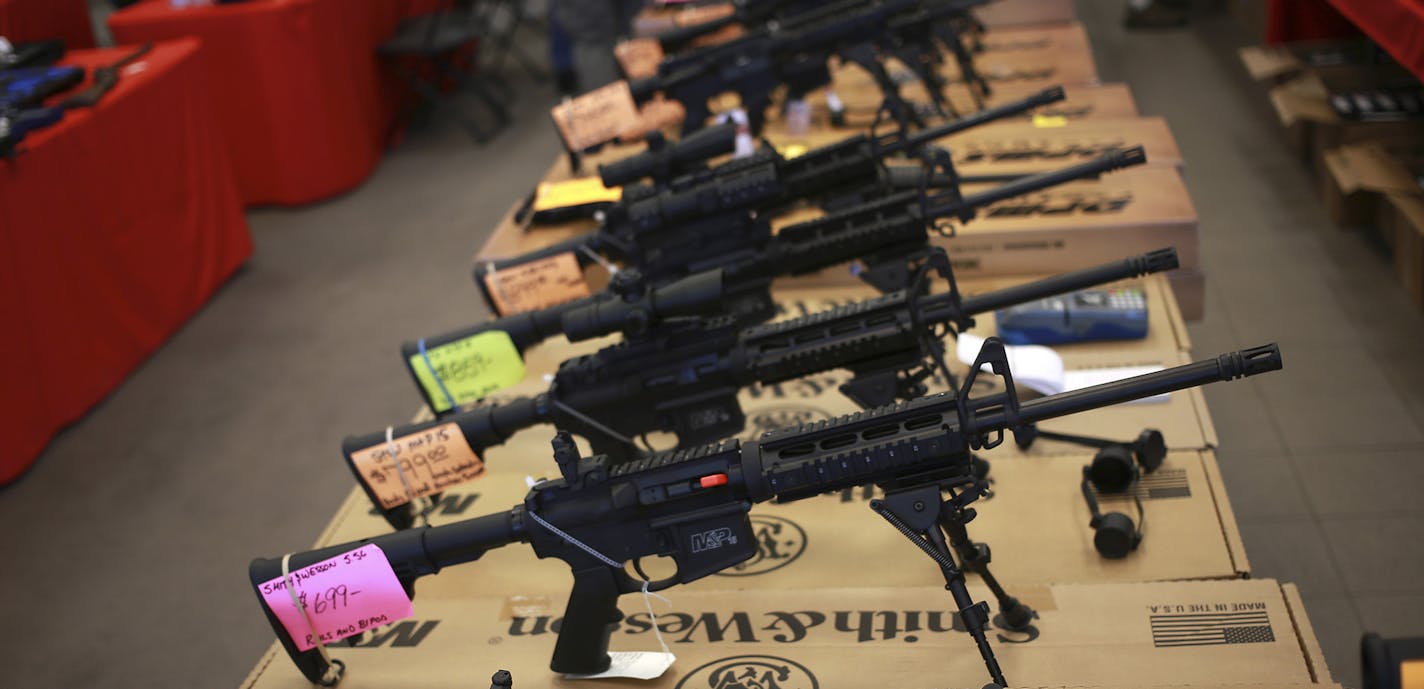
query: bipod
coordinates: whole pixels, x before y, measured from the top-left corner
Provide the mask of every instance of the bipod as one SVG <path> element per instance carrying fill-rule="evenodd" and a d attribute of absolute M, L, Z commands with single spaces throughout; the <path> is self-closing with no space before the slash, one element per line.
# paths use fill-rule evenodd
<path fill-rule="evenodd" d="M 970 477 L 953 481 L 962 489 L 933 483 L 888 491 L 884 497 L 871 502 L 870 507 L 939 565 L 962 622 L 976 643 L 992 681 L 1001 686 L 1008 686 L 988 639 L 987 632 L 990 620 L 988 603 L 974 601 L 968 592 L 963 570 L 956 564 L 950 549 L 952 544 L 963 560 L 983 577 L 996 597 L 1005 621 L 1017 619 L 1026 624 L 1034 612 L 1005 592 L 992 575 L 987 575 L 988 549 L 968 539 L 965 525 L 977 515 L 968 505 L 979 498 L 985 491 L 984 485 Z M 949 497 L 945 498 L 941 490 L 948 490 Z"/>

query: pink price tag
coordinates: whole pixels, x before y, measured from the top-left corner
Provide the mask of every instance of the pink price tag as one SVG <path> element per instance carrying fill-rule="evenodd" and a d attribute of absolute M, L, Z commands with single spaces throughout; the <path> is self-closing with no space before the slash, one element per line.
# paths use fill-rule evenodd
<path fill-rule="evenodd" d="M 360 548 L 312 565 L 290 571 L 290 578 L 299 602 L 307 611 L 311 623 L 293 603 L 284 577 L 277 577 L 261 585 L 260 592 L 268 608 L 275 614 L 300 651 L 315 648 L 317 639 L 324 645 L 413 615 L 413 606 L 384 554 L 376 544 L 369 544 Z"/>

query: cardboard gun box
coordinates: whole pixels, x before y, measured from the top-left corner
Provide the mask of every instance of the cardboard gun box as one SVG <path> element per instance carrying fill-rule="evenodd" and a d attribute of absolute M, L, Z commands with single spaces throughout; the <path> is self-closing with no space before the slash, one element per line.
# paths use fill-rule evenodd
<path fill-rule="evenodd" d="M 1009 275 L 1049 274 L 1088 267 L 1118 257 L 1171 246 L 1177 249 L 1182 270 L 1201 269 L 1196 211 L 1179 173 L 1173 168 L 1140 167 L 1107 174 L 1098 180 L 1070 183 L 988 206 L 972 221 L 953 228 L 953 236 L 935 236 L 934 241 L 949 252 L 958 277 L 969 278 Z M 1204 283 L 1198 280 L 1172 281 L 1180 303 L 1201 304 Z M 842 270 L 826 270 L 808 277 L 805 284 L 840 285 L 854 280 Z M 819 210 L 798 211 L 778 220 L 778 225 L 816 218 Z M 1184 316 L 1190 320 L 1198 314 L 1184 310 Z M 966 194 L 983 187 L 965 187 Z M 557 241 L 565 236 L 553 236 L 549 241 Z"/>
<path fill-rule="evenodd" d="M 1026 174 L 1057 169 L 1098 157 L 1108 150 L 1144 146 L 1148 165 L 1179 168 L 1183 165 L 1181 152 L 1164 118 L 1158 117 L 1141 117 L 1116 120 L 1093 119 L 1059 121 L 1045 127 L 1040 121 L 1016 121 L 989 123 L 934 142 L 950 150 L 956 172 L 965 175 L 994 174 Z M 829 144 L 845 137 L 839 132 L 821 131 L 798 137 L 769 129 L 766 137 L 780 149 L 793 144 L 815 147 Z"/>
<path fill-rule="evenodd" d="M 1007 52 L 1040 51 L 1044 52 L 1067 53 L 1086 51 L 1091 53 L 1091 42 L 1084 26 L 1075 20 L 1062 23 L 1033 25 L 1029 26 L 995 27 L 984 33 L 979 39 L 977 47 L 968 41 L 970 49 L 979 48 L 974 54 L 978 56 Z"/>
<path fill-rule="evenodd" d="M 1139 486 L 1152 534 L 1134 556 L 1109 562 L 1096 555 L 1078 482 L 1092 452 L 1078 446 L 1041 440 L 1024 452 L 1010 442 L 979 455 L 989 462 L 995 497 L 983 501 L 970 535 L 994 546 L 996 576 L 1013 583 L 1235 577 L 1250 571 L 1212 451 L 1216 437 L 1198 390 L 1170 394 L 1168 401 L 1118 405 L 1040 424 L 1043 429 L 1129 441 L 1145 428 L 1160 428 L 1171 451 L 1168 462 Z M 760 505 L 752 509 L 763 551 L 752 564 L 690 585 L 695 589 L 722 589 L 754 586 L 796 588 L 842 567 L 859 552 L 895 552 L 907 546 L 897 533 L 880 523 L 864 506 L 873 493 L 852 490 L 784 505 Z M 522 501 L 531 480 L 557 476 L 550 448 L 551 426 L 523 430 L 501 445 L 481 450 L 487 467 L 484 476 L 446 492 L 429 513 L 432 524 L 442 524 L 508 509 Z M 538 562 L 529 549 L 514 545 L 485 554 L 476 564 L 451 568 L 419 585 L 421 597 L 463 597 L 474 591 L 492 593 L 565 591 L 568 569 L 556 562 Z M 740 437 L 745 441 L 772 429 L 834 417 L 856 409 L 835 390 L 840 377 L 830 374 L 743 392 L 741 402 L 749 423 Z M 356 489 L 318 540 L 318 546 L 335 545 L 391 531 L 362 492 Z M 907 585 L 932 584 L 936 569 L 888 569 L 867 580 Z M 1183 363 L 1187 357 L 1176 353 L 1118 361 L 1129 363 Z M 1129 496 L 1103 496 L 1104 509 L 1135 512 Z M 540 385 L 535 380 L 507 394 L 529 394 Z M 1084 353 L 1073 358 L 1081 362 L 1101 362 L 1103 357 Z M 654 447 L 670 447 L 668 439 L 654 438 Z M 275 548 L 295 548 L 301 544 L 273 544 Z"/>
<path fill-rule="evenodd" d="M 1424 141 L 1424 119 L 1361 121 L 1343 119 L 1331 106 L 1331 95 L 1338 92 L 1394 88 L 1419 88 L 1418 81 L 1408 71 L 1396 66 L 1384 66 L 1375 68 L 1355 67 L 1334 67 L 1327 69 L 1311 69 L 1269 91 L 1270 101 L 1292 144 L 1313 170 L 1325 175 L 1325 152 L 1344 145 L 1374 141 L 1394 143 L 1408 143 Z"/>
<path fill-rule="evenodd" d="M 975 53 L 975 68 L 993 90 L 1001 88 L 1019 88 L 1036 91 L 1053 86 L 1092 85 L 1100 83 L 1092 51 L 1085 45 L 1070 48 L 1043 50 L 1001 50 Z M 832 90 L 845 103 L 847 117 L 860 122 L 870 122 L 884 97 L 870 74 L 857 66 L 843 64 L 834 68 Z M 924 103 L 928 100 L 923 85 L 903 66 L 892 62 L 887 68 L 896 79 L 902 82 L 901 94 L 911 101 Z M 962 90 L 964 82 L 956 61 L 950 59 L 940 69 L 952 87 L 945 94 L 958 107 L 966 107 L 971 101 L 968 93 Z M 828 122 L 824 91 L 817 91 L 806 98 L 812 109 L 813 122 Z"/>
<path fill-rule="evenodd" d="M 992 86 L 1021 82 L 1045 82 L 1045 86 L 1055 84 L 1093 84 L 1099 81 L 1090 41 L 1083 24 L 1072 22 L 1053 25 L 992 28 L 978 41 L 982 50 L 972 52 L 976 69 Z M 861 69 L 846 69 L 844 74 L 836 73 L 837 88 L 852 84 L 871 83 L 870 76 Z M 958 63 L 946 53 L 942 73 L 953 80 L 961 77 Z M 966 41 L 967 47 L 974 48 L 972 42 Z"/>
<path fill-rule="evenodd" d="M 1108 289 L 1122 287 L 1140 289 L 1145 296 L 1149 323 L 1147 337 L 1135 340 L 1096 341 L 1054 346 L 1056 350 L 1067 353 L 1070 357 L 1079 352 L 1091 352 L 1128 358 L 1139 354 L 1174 350 L 1185 352 L 1191 349 L 1191 341 L 1181 314 L 1177 309 L 1167 280 L 1163 275 L 1155 274 L 1103 286 Z M 860 283 L 839 287 L 801 287 L 792 280 L 773 288 L 773 296 L 778 305 L 777 321 L 806 315 L 879 295 L 870 285 Z M 1009 288 L 1049 276 L 1005 276 L 956 279 L 956 284 L 962 296 L 968 297 Z M 966 332 L 987 338 L 997 333 L 995 314 L 985 313 L 975 317 L 975 325 Z M 935 292 L 946 291 L 941 281 L 933 286 Z"/>
<path fill-rule="evenodd" d="M 1380 142 L 1343 146 L 1325 153 L 1326 172 L 1320 179 L 1322 202 L 1331 218 L 1342 227 L 1375 227 L 1393 255 L 1395 271 L 1408 296 L 1417 305 L 1424 309 L 1424 192 L 1418 180 L 1419 173 L 1424 170 L 1424 144 L 1388 146 Z"/>
<path fill-rule="evenodd" d="M 952 253 L 960 277 L 1049 274 L 1095 265 L 1111 258 L 1171 246 L 1178 248 L 1182 268 L 1200 268 L 1196 212 L 1181 177 L 1174 168 L 1139 167 L 1108 174 L 1098 180 L 1069 183 L 987 206 L 973 221 L 955 229 L 956 237 L 936 240 Z M 513 220 L 513 207 L 474 257 L 477 262 L 511 257 L 563 241 L 594 229 L 593 221 L 579 221 L 525 230 Z M 778 227 L 819 217 L 820 210 L 804 209 L 786 214 L 773 224 Z M 842 270 L 823 271 L 825 285 L 854 284 Z M 966 194 L 986 187 L 966 185 Z"/>
<path fill-rule="evenodd" d="M 989 680 L 979 653 L 949 610 L 953 605 L 942 586 L 893 588 L 713 592 L 669 591 L 670 603 L 652 602 L 656 624 L 637 595 L 623 596 L 619 605 L 627 616 L 612 636 L 610 651 L 658 651 L 655 628 L 677 658 L 662 676 L 636 684 L 649 689 L 776 687 L 783 689 L 826 689 L 979 687 Z M 1052 585 L 1021 595 L 1039 615 L 1026 632 L 993 630 L 989 641 L 1008 681 L 1015 687 L 1321 686 L 1332 681 L 1295 586 L 1268 580 L 1240 581 Z M 499 668 L 511 671 L 516 687 L 630 687 L 629 679 L 567 680 L 548 669 L 564 597 L 534 595 L 415 601 L 415 617 L 368 633 L 354 648 L 332 647 L 331 654 L 345 663 L 344 689 L 418 689 L 479 686 Z M 244 689 L 296 689 L 310 686 L 275 643 L 243 683 Z M 984 587 L 970 587 L 976 601 L 988 596 Z"/>
<path fill-rule="evenodd" d="M 1380 222 L 1380 228 L 1394 255 L 1395 269 L 1407 294 L 1419 309 L 1424 310 L 1424 200 L 1418 193 L 1410 194 L 1392 194 L 1385 197 L 1387 205 Z"/>
<path fill-rule="evenodd" d="M 1424 170 L 1424 145 L 1389 146 L 1380 141 L 1342 146 L 1324 153 L 1325 174 L 1319 180 L 1322 201 L 1327 213 L 1338 226 L 1345 228 L 1374 227 L 1382 209 L 1386 208 L 1385 197 L 1392 195 L 1419 195 L 1421 191 L 1415 172 Z"/>
<path fill-rule="evenodd" d="M 1164 433 L 1169 447 L 1176 449 L 1199 449 L 1217 446 L 1216 432 L 1199 389 L 1188 389 L 1157 399 L 1113 406 L 1044 422 L 1040 427 L 1061 432 L 1131 440 L 1144 428 L 1158 428 Z M 860 410 L 838 388 L 852 378 L 850 372 L 838 369 L 773 385 L 744 387 L 738 394 L 738 401 L 747 421 L 741 437 L 749 440 L 768 430 L 794 424 L 833 418 Z M 1121 369 L 1169 367 L 1189 363 L 1193 357 L 1176 349 L 1153 350 L 1128 346 L 1115 349 L 1099 349 L 1086 344 L 1056 348 L 1067 374 L 1077 380 L 1094 380 Z M 483 451 L 490 462 L 504 462 L 507 456 L 536 458 L 528 471 L 548 467 L 550 426 L 537 426 L 517 433 L 502 445 Z M 1070 445 L 1041 441 L 1025 453 L 1007 443 L 993 452 L 994 456 L 1004 457 L 1006 461 L 1021 455 L 1080 454 L 1079 450 Z M 499 402 L 546 391 L 549 383 L 535 376 L 487 398 L 486 402 Z M 667 434 L 649 433 L 654 448 L 673 448 L 676 439 Z M 957 361 L 951 351 L 948 365 L 959 376 L 969 368 Z M 937 375 L 928 381 L 930 393 L 948 390 Z M 1020 394 L 1026 399 L 1033 395 L 1020 381 Z"/>
<path fill-rule="evenodd" d="M 1119 83 L 1102 84 L 1070 84 L 1064 86 L 1065 100 L 1034 110 L 1042 122 L 1051 123 L 1060 118 L 1072 121 L 1087 119 L 1124 119 L 1138 117 L 1139 113 L 1129 86 Z M 846 115 L 844 126 L 836 127 L 832 125 L 822 96 L 814 95 L 809 99 L 811 132 L 838 132 L 847 137 L 869 128 L 875 121 L 874 109 L 878 103 L 878 91 L 866 90 L 867 86 L 858 87 L 853 107 Z M 993 85 L 991 94 L 985 101 L 987 107 L 1021 99 L 1053 84 L 1006 83 Z M 952 83 L 945 90 L 945 97 L 957 107 L 966 110 L 975 101 L 963 83 Z M 773 109 L 768 112 L 766 133 L 770 138 L 791 137 L 781 113 Z M 902 94 L 913 102 L 928 103 L 924 89 L 913 82 L 904 86 Z M 1025 115 L 1018 119 L 1029 120 L 1033 115 Z"/>
<path fill-rule="evenodd" d="M 974 15 L 992 31 L 1025 25 L 1058 24 L 1077 21 L 1073 0 L 996 0 L 974 10 Z"/>
<path fill-rule="evenodd" d="M 1135 352 L 1187 351 L 1191 349 L 1190 337 L 1167 280 L 1162 275 L 1151 275 L 1140 279 L 1120 282 L 1110 287 L 1134 287 L 1142 290 L 1147 305 L 1148 335 L 1142 340 L 1102 341 L 1065 346 L 1068 351 L 1080 349 L 1104 352 L 1117 352 L 1129 357 Z M 772 293 L 779 311 L 775 321 L 798 317 L 877 296 L 877 291 L 864 283 L 837 287 L 797 287 L 794 279 L 779 280 Z M 578 355 L 588 354 L 621 341 L 621 335 L 616 335 L 572 344 L 560 336 L 526 350 L 523 357 L 526 370 L 531 378 L 554 373 L 562 362 Z M 1028 276 L 956 280 L 960 293 L 966 297 L 1006 288 L 1036 279 Z M 967 332 L 986 338 L 996 333 L 995 314 L 984 314 L 977 318 L 975 327 Z"/>
<path fill-rule="evenodd" d="M 1362 68 L 1397 66 L 1396 62 L 1376 44 L 1369 40 L 1357 39 L 1353 40 L 1298 41 L 1275 44 L 1246 46 L 1238 50 L 1238 55 L 1249 77 L 1255 81 L 1271 85 L 1279 85 L 1312 70 L 1328 73 L 1337 70 L 1350 70 Z"/>
<path fill-rule="evenodd" d="M 1095 550 L 1088 508 L 1080 491 L 1081 469 L 1092 461 L 1091 453 L 1001 459 L 989 451 L 991 495 L 972 504 L 979 516 L 968 526 L 969 537 L 992 548 L 991 573 L 1014 594 L 1044 584 L 1230 579 L 1248 576 L 1250 567 L 1213 450 L 1178 450 L 1127 494 L 1098 494 L 1103 512 L 1121 512 L 1138 522 L 1134 498 L 1142 501 L 1146 524 L 1142 544 L 1124 559 L 1106 559 Z M 867 506 L 879 490 L 860 488 L 785 504 L 764 504 L 753 506 L 750 518 L 758 549 L 750 559 L 677 589 L 691 591 L 927 586 L 944 585 L 939 569 Z M 526 545 L 515 544 L 486 553 L 478 561 L 449 568 L 416 583 L 417 600 L 522 594 L 558 595 L 571 586 L 569 566 L 557 560 L 539 560 Z M 547 449 L 515 458 L 491 452 L 489 475 L 444 494 L 430 514 L 430 524 L 439 525 L 506 510 L 521 503 L 527 489 L 521 465 L 537 477 L 558 476 Z M 346 500 L 316 545 L 340 545 L 392 531 L 375 513 L 364 493 L 357 490 Z M 659 558 L 646 558 L 641 564 L 654 579 L 672 574 L 673 567 Z"/>

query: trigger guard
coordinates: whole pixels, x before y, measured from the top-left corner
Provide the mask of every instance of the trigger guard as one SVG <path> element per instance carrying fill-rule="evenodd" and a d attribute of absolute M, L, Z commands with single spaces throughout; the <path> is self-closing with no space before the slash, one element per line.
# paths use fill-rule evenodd
<path fill-rule="evenodd" d="M 641 557 L 631 560 L 635 572 L 643 579 L 637 580 L 627 576 L 626 571 L 620 570 L 620 575 L 634 585 L 633 592 L 642 592 L 642 583 L 647 582 L 649 591 L 660 591 L 669 588 L 679 583 L 676 572 L 669 577 L 659 580 L 654 580 L 643 571 L 641 564 Z"/>

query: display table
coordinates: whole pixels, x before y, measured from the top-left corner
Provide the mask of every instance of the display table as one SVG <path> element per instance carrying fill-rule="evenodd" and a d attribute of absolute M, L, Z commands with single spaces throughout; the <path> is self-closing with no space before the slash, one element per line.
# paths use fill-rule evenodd
<path fill-rule="evenodd" d="M 407 0 L 255 0 L 243 3 L 176 9 L 166 0 L 148 0 L 112 14 L 108 24 L 118 42 L 131 43 L 191 36 L 200 38 L 213 112 L 227 143 L 244 204 L 298 205 L 324 199 L 356 187 L 372 172 L 382 155 L 400 92 L 384 77 L 374 48 L 391 35 L 406 10 Z"/>
<path fill-rule="evenodd" d="M 83 0 L 0 0 L 0 35 L 16 43 L 56 39 L 62 39 L 69 50 L 92 48 L 95 44 L 94 32 L 87 2 Z"/>
<path fill-rule="evenodd" d="M 72 111 L 57 125 L 30 135 L 15 160 L 0 161 L 0 321 L 7 325 L 0 347 L 0 432 L 6 440 L 0 453 L 0 485 L 13 479 L 35 459 L 58 429 L 82 416 L 186 321 L 253 251 L 224 144 L 214 125 L 197 40 L 158 43 L 150 53 L 125 68 L 117 86 L 95 109 Z M 71 52 L 64 62 L 89 68 L 112 63 L 133 51 L 133 47 Z"/>

